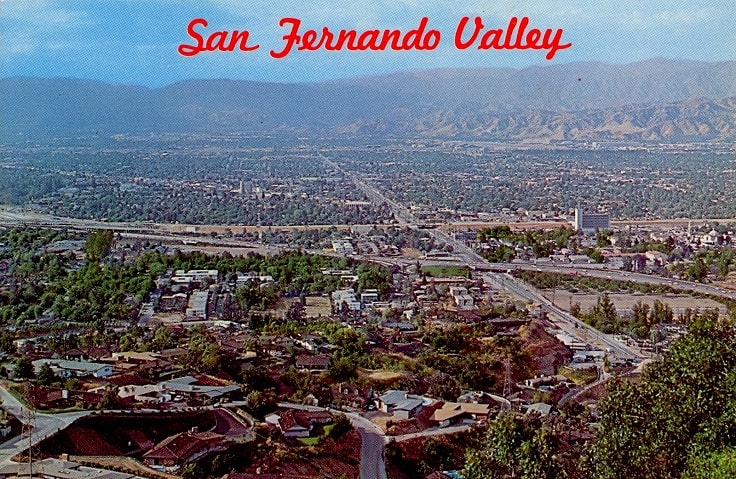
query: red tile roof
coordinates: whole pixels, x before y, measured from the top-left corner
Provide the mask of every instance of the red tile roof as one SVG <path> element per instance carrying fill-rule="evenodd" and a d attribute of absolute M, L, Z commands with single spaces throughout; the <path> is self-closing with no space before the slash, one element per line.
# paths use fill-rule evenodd
<path fill-rule="evenodd" d="M 186 462 L 187 459 L 209 444 L 221 441 L 224 437 L 216 433 L 206 432 L 198 433 L 188 432 L 184 432 L 167 438 L 143 455 L 143 459 L 155 459 L 172 460 L 178 462 Z"/>

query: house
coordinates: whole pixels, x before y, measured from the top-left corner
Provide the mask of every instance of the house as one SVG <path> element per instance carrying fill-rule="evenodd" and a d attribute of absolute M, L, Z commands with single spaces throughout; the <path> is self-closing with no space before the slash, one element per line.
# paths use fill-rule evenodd
<path fill-rule="evenodd" d="M 403 321 L 399 321 L 388 319 L 381 322 L 380 325 L 383 328 L 387 330 L 396 330 L 403 333 L 414 332 L 418 330 L 418 327 L 414 324 L 409 322 Z"/>
<path fill-rule="evenodd" d="M 408 419 L 414 416 L 421 408 L 424 403 L 423 398 L 415 395 L 409 395 L 406 391 L 390 390 L 378 398 L 378 407 L 382 412 L 391 414 L 400 419 Z"/>
<path fill-rule="evenodd" d="M 482 391 L 471 391 L 458 397 L 457 402 L 462 403 L 467 403 L 486 404 L 490 405 L 492 409 L 503 409 L 507 410 L 511 409 L 511 404 L 509 400 L 503 397 Z"/>
<path fill-rule="evenodd" d="M 465 403 L 457 402 L 445 402 L 442 407 L 434 411 L 432 421 L 437 422 L 440 427 L 446 427 L 452 424 L 456 424 L 461 422 L 474 421 L 487 421 L 492 410 L 488 404 Z"/>
<path fill-rule="evenodd" d="M 296 367 L 301 370 L 306 370 L 313 372 L 326 371 L 330 365 L 330 358 L 324 355 L 301 355 L 296 358 Z"/>
<path fill-rule="evenodd" d="M 360 298 L 360 302 L 364 304 L 371 304 L 377 302 L 379 299 L 379 295 L 378 290 L 374 289 L 365 289 L 361 294 Z"/>
<path fill-rule="evenodd" d="M 542 391 L 552 390 L 562 384 L 565 384 L 569 382 L 567 378 L 563 375 L 553 375 L 551 376 L 541 376 L 533 378 L 529 378 L 524 381 L 524 385 L 528 388 L 535 389 Z"/>
<path fill-rule="evenodd" d="M 249 282 L 256 281 L 260 284 L 266 284 L 274 282 L 274 278 L 270 275 L 261 275 L 254 272 L 242 273 L 238 272 L 236 278 L 236 286 L 239 287 L 243 286 Z"/>
<path fill-rule="evenodd" d="M 387 413 L 392 413 L 395 405 L 406 398 L 408 394 L 406 391 L 390 390 L 378 398 L 378 407 L 382 412 Z"/>
<path fill-rule="evenodd" d="M 144 463 L 155 469 L 171 472 L 176 471 L 184 466 L 201 458 L 212 452 L 224 450 L 224 436 L 210 432 L 200 432 L 193 431 L 176 434 L 165 439 L 143 455 Z"/>
<path fill-rule="evenodd" d="M 187 295 L 184 293 L 176 293 L 171 295 L 162 295 L 159 300 L 158 305 L 158 311 L 163 313 L 180 312 L 184 312 L 187 306 Z"/>
<path fill-rule="evenodd" d="M 553 406 L 549 404 L 543 403 L 535 403 L 530 405 L 522 405 L 522 408 L 526 410 L 526 414 L 537 414 L 541 416 L 546 416 L 550 414 L 553 408 Z"/>
<path fill-rule="evenodd" d="M 333 252 L 343 255 L 350 255 L 355 253 L 354 246 L 347 240 L 333 240 L 332 242 Z"/>
<path fill-rule="evenodd" d="M 83 349 L 85 350 L 75 348 L 68 350 L 64 355 L 65 359 L 78 361 L 89 360 L 99 360 L 110 356 L 111 351 L 107 348 L 93 346 L 89 346 Z"/>
<path fill-rule="evenodd" d="M 39 347 L 40 341 L 38 341 L 38 338 L 21 338 L 13 341 L 13 345 L 15 349 L 18 353 L 24 353 L 33 352 L 40 348 Z"/>
<path fill-rule="evenodd" d="M 32 392 L 32 403 L 35 408 L 40 409 L 49 409 L 70 407 L 78 403 L 89 405 L 98 405 L 102 400 L 103 396 L 102 392 L 91 391 L 69 390 L 54 387 L 34 386 Z M 100 389 L 104 392 L 104 387 Z"/>
<path fill-rule="evenodd" d="M 308 437 L 314 425 L 325 425 L 333 422 L 332 416 L 326 411 L 299 411 L 290 409 L 286 409 L 269 415 L 264 419 L 266 423 L 273 427 L 277 427 L 286 438 L 299 438 Z"/>
<path fill-rule="evenodd" d="M 287 410 L 277 413 L 271 414 L 265 417 L 265 422 L 270 426 L 278 428 L 285 437 L 290 438 L 300 438 L 309 437 L 311 430 L 311 425 L 306 421 L 297 419 L 297 418 L 292 410 Z"/>
<path fill-rule="evenodd" d="M 310 334 L 306 334 L 294 339 L 294 343 L 307 350 L 313 352 L 318 350 L 323 341 L 322 337 Z"/>
<path fill-rule="evenodd" d="M 34 370 L 39 373 L 41 367 L 45 364 L 49 365 L 54 373 L 58 376 L 66 378 L 73 377 L 87 377 L 91 376 L 97 378 L 103 378 L 113 375 L 113 366 L 108 364 L 80 361 L 75 361 L 52 359 L 40 359 L 33 362 Z"/>
<path fill-rule="evenodd" d="M 8 463 L 0 467 L 0 478 L 4 479 L 8 478 L 31 477 L 31 470 L 34 472 L 33 477 L 43 477 L 46 479 L 134 479 L 138 477 L 132 474 L 99 469 L 83 466 L 78 463 L 52 458 L 47 458 L 32 464 L 24 463 L 17 464 L 8 462 Z M 43 471 L 42 474 L 37 476 L 38 471 Z"/>
<path fill-rule="evenodd" d="M 207 305 L 209 292 L 205 291 L 197 291 L 192 293 L 189 299 L 187 308 L 185 312 L 186 316 L 204 319 L 207 319 Z"/>
<path fill-rule="evenodd" d="M 173 348 L 171 349 L 166 349 L 159 352 L 158 355 L 161 359 L 170 362 L 175 361 L 179 358 L 187 354 L 188 350 L 184 348 Z"/>
<path fill-rule="evenodd" d="M 409 419 L 415 416 L 422 407 L 424 403 L 422 398 L 410 396 L 396 404 L 393 409 L 393 414 L 395 418 L 400 419 Z"/>
<path fill-rule="evenodd" d="M 585 255 L 574 255 L 574 254 L 569 256 L 569 260 L 571 263 L 578 264 L 589 264 L 595 262 L 589 256 Z"/>
<path fill-rule="evenodd" d="M 356 409 L 363 409 L 373 397 L 373 391 L 369 389 L 363 389 L 351 384 L 341 383 L 331 386 L 332 403 L 336 405 L 336 407 L 341 408 L 348 407 Z"/>
<path fill-rule="evenodd" d="M 217 386 L 215 385 L 199 385 L 197 379 L 191 376 L 182 377 L 159 383 L 162 391 L 166 391 L 172 394 L 181 396 L 186 398 L 200 400 L 210 402 L 223 399 L 234 399 L 241 397 L 242 393 L 239 385 L 235 384 Z"/>
<path fill-rule="evenodd" d="M 606 353 L 603 351 L 599 351 L 581 350 L 574 353 L 572 361 L 576 363 L 581 363 L 601 361 L 605 360 Z"/>
<path fill-rule="evenodd" d="M 667 263 L 669 258 L 668 255 L 658 251 L 646 251 L 645 254 L 646 259 L 650 264 L 655 266 L 659 265 L 663 265 Z"/>
<path fill-rule="evenodd" d="M 720 236 L 718 232 L 712 229 L 709 233 L 702 235 L 700 240 L 702 245 L 709 246 L 713 246 L 717 244 Z"/>
<path fill-rule="evenodd" d="M 161 386 L 153 384 L 154 385 L 127 385 L 123 386 L 118 389 L 118 396 L 123 403 L 128 404 L 135 402 L 145 403 L 146 404 L 158 404 L 172 400 L 171 394 L 163 393 Z"/>
<path fill-rule="evenodd" d="M 152 352 L 117 352 L 112 354 L 112 359 L 115 363 L 114 366 L 116 370 L 129 372 L 136 371 L 141 374 L 148 377 L 156 377 L 166 371 L 170 370 L 172 366 L 172 362 L 162 359 L 160 354 Z"/>
<path fill-rule="evenodd" d="M 218 270 L 191 270 L 187 271 L 181 270 L 176 270 L 173 277 L 188 278 L 192 281 L 201 282 L 207 280 L 212 282 L 216 282 L 218 278 Z"/>

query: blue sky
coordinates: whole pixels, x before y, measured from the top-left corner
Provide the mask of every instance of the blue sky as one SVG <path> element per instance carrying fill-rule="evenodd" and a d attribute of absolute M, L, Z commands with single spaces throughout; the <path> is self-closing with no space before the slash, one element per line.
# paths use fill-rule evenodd
<path fill-rule="evenodd" d="M 736 0 L 663 1 L 659 0 L 537 1 L 486 0 L 449 2 L 409 0 L 331 1 L 202 0 L 198 1 L 152 0 L 0 0 L 0 76 L 25 75 L 45 77 L 74 77 L 158 87 L 188 78 L 227 78 L 290 82 L 317 81 L 406 70 L 445 67 L 522 67 L 588 60 L 623 63 L 657 57 L 718 61 L 736 60 Z M 277 25 L 282 17 L 298 17 L 306 28 L 357 29 L 399 29 L 405 32 L 417 26 L 421 17 L 429 17 L 429 27 L 440 31 L 443 37 L 437 50 L 423 52 L 294 52 L 280 61 L 267 55 L 270 49 L 282 49 L 285 30 Z M 500 51 L 457 50 L 452 41 L 459 20 L 465 16 L 480 16 L 488 27 L 504 28 L 512 16 L 529 16 L 531 27 L 564 29 L 563 41 L 573 43 L 571 48 L 558 52 L 552 60 L 545 60 L 545 51 L 526 50 Z M 184 58 L 176 52 L 180 43 L 192 43 L 186 32 L 187 23 L 201 16 L 211 24 L 205 31 L 226 30 L 249 30 L 252 43 L 261 45 L 256 52 L 212 52 Z"/>

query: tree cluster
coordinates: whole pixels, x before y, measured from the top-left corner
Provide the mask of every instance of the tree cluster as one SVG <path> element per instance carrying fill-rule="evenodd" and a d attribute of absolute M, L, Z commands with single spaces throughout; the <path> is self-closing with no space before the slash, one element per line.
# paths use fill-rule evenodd
<path fill-rule="evenodd" d="M 733 477 L 736 442 L 736 326 L 733 319 L 719 319 L 717 313 L 703 313 L 690 325 L 688 334 L 678 340 L 667 356 L 646 368 L 640 383 L 618 380 L 609 389 L 609 394 L 600 403 L 601 426 L 600 433 L 591 451 L 591 471 L 595 479 L 613 479 L 638 477 L 652 479 Z"/>

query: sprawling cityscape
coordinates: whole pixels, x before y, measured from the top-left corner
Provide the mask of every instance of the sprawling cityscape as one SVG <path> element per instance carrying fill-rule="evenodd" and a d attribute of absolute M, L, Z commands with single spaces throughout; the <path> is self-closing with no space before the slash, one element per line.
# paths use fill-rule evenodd
<path fill-rule="evenodd" d="M 622 383 L 638 384 L 688 337 L 690 328 L 724 328 L 736 305 L 736 206 L 727 192 L 735 190 L 733 144 L 628 145 L 592 144 L 519 145 L 490 142 L 394 140 L 351 147 L 317 139 L 281 140 L 232 136 L 214 141 L 203 137 L 147 139 L 115 137 L 103 146 L 5 145 L 2 151 L 4 206 L 0 213 L 0 259 L 4 418 L 1 475 L 70 473 L 74 477 L 486 477 L 488 465 L 509 473 L 520 465 L 482 458 L 505 428 L 520 428 L 518 441 L 529 441 L 545 477 L 599 477 L 601 464 L 584 465 L 581 458 L 604 458 L 605 424 Z"/>

